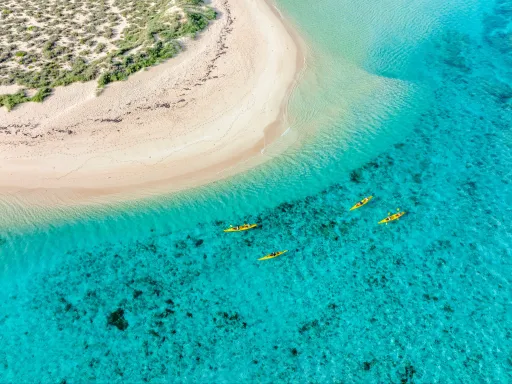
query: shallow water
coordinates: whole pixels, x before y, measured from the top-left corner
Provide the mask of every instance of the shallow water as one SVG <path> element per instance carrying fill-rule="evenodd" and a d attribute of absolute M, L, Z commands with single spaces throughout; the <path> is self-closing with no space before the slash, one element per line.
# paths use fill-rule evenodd
<path fill-rule="evenodd" d="M 174 198 L 132 207 L 122 207 L 50 222 L 36 229 L 4 230 L 0 247 L 3 266 L 0 305 L 0 377 L 2 382 L 252 382 L 507 383 L 512 381 L 511 247 L 512 243 L 512 144 L 511 123 L 512 87 L 510 34 L 512 2 L 385 1 L 380 3 L 321 0 L 316 7 L 283 0 L 278 3 L 304 32 L 313 54 L 301 84 L 295 91 L 290 106 L 291 130 L 282 140 L 298 140 L 285 154 L 258 168 L 224 182 Z M 257 229 L 243 233 L 223 234 L 223 227 L 244 221 L 261 223 Z M 383 226 L 376 223 L 398 207 L 408 212 L 400 221 Z M 354 212 L 346 211 L 354 202 L 371 193 L 376 197 L 366 206 Z M 284 256 L 263 263 L 256 258 L 278 249 L 290 249 Z"/>

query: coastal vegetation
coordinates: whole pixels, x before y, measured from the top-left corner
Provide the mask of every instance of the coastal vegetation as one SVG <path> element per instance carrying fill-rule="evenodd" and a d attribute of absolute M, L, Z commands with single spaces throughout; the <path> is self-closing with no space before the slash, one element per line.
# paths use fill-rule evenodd
<path fill-rule="evenodd" d="M 34 96 L 28 96 L 25 90 L 23 89 L 13 94 L 0 95 L 0 106 L 5 106 L 9 112 L 11 110 L 17 105 L 26 102 L 30 101 L 35 102 L 41 102 L 48 96 L 52 93 L 52 89 L 48 87 L 41 87 Z"/>
<path fill-rule="evenodd" d="M 0 85 L 18 85 L 25 88 L 13 94 L 0 95 L 0 105 L 10 110 L 18 104 L 29 101 L 41 101 L 50 94 L 52 88 L 97 79 L 99 88 L 109 83 L 121 80 L 142 69 L 159 63 L 175 55 L 180 49 L 179 39 L 185 36 L 193 36 L 206 27 L 210 21 L 216 17 L 216 12 L 199 0 L 98 0 L 72 1 L 52 0 L 45 2 L 38 0 L 8 0 L 0 6 Z M 37 90 L 36 95 L 29 97 L 25 89 Z"/>

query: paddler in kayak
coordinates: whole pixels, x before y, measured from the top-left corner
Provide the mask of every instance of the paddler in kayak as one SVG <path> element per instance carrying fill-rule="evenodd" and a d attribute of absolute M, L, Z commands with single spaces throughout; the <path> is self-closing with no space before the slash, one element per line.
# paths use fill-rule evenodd
<path fill-rule="evenodd" d="M 274 252 L 273 252 L 265 256 L 258 259 L 259 260 L 266 260 L 274 258 L 279 256 L 289 251 L 285 250 L 282 250 L 284 251 Z"/>
<path fill-rule="evenodd" d="M 388 212 L 388 216 L 382 220 L 377 223 L 380 224 L 387 224 L 392 221 L 397 220 L 401 217 L 406 213 L 404 210 L 403 212 L 399 212 L 392 215 L 390 214 L 392 213 Z M 397 211 L 399 211 L 399 208 L 397 208 Z"/>
<path fill-rule="evenodd" d="M 244 225 L 236 226 L 231 226 L 228 228 L 223 231 L 225 232 L 236 232 L 249 230 L 254 228 L 257 227 L 257 224 L 242 224 Z"/>
<path fill-rule="evenodd" d="M 360 201 L 350 208 L 350 211 L 357 209 L 368 203 L 373 197 L 374 196 L 369 196 Z"/>

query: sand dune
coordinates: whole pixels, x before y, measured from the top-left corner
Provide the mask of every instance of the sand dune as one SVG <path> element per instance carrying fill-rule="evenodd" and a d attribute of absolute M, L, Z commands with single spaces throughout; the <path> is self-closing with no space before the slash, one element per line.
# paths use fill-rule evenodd
<path fill-rule="evenodd" d="M 111 84 L 101 95 L 96 96 L 96 83 L 75 84 L 58 90 L 42 104 L 32 103 L 23 104 L 12 111 L 0 110 L 0 194 L 44 203 L 56 200 L 65 203 L 78 203 L 97 197 L 104 198 L 143 194 L 156 190 L 173 191 L 208 182 L 221 177 L 220 171 L 240 161 L 259 154 L 265 143 L 286 129 L 283 116 L 287 99 L 303 60 L 302 52 L 297 41 L 273 7 L 262 0 L 213 0 L 211 5 L 219 11 L 219 17 L 197 39 L 184 41 L 184 52 L 165 63 L 132 76 L 128 81 Z"/>

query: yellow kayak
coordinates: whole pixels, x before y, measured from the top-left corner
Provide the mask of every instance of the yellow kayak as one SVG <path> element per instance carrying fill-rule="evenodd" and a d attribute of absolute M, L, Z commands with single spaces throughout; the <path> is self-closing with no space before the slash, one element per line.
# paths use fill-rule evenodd
<path fill-rule="evenodd" d="M 388 214 L 388 217 L 387 217 L 382 220 L 378 222 L 378 224 L 382 224 L 387 223 L 392 221 L 397 220 L 401 217 L 406 213 L 404 210 L 403 212 L 399 212 L 395 214 L 391 215 Z"/>
<path fill-rule="evenodd" d="M 363 206 L 369 202 L 373 197 L 374 196 L 369 196 L 360 201 L 350 208 L 350 211 L 357 209 Z"/>
<path fill-rule="evenodd" d="M 275 252 L 258 259 L 259 260 L 266 260 L 278 257 L 287 252 L 289 251 L 287 250 L 283 250 L 285 251 Z"/>
<path fill-rule="evenodd" d="M 248 230 L 256 227 L 258 225 L 256 224 L 244 224 L 240 226 L 231 227 L 224 230 L 224 232 L 236 232 Z"/>

